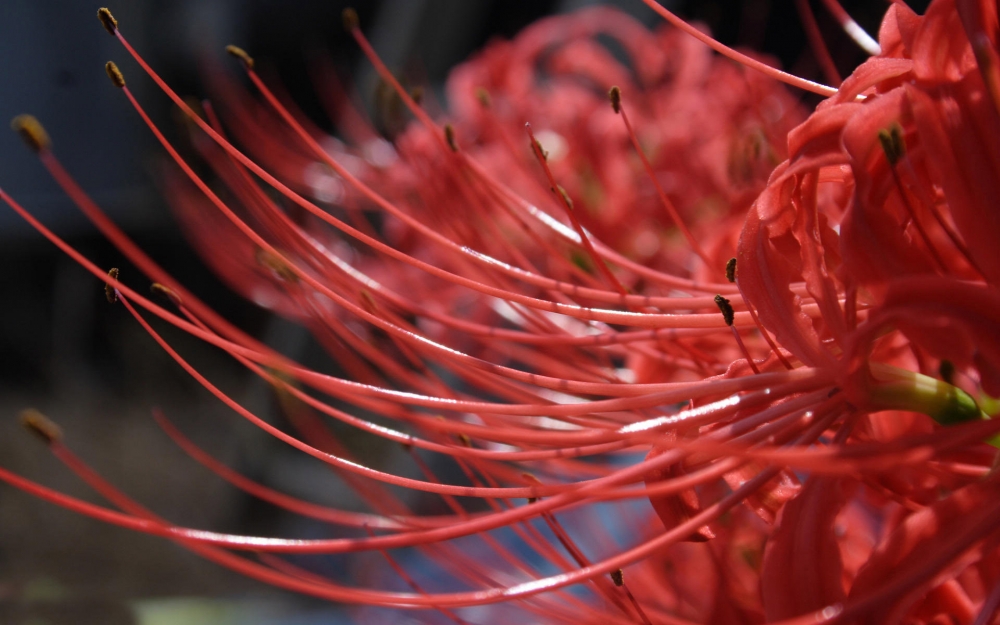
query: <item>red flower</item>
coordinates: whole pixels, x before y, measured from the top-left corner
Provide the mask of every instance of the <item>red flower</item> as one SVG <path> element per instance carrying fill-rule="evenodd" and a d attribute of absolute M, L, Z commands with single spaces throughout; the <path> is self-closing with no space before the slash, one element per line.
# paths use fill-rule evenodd
<path fill-rule="evenodd" d="M 455 622 L 477 618 L 469 607 L 508 603 L 483 614 L 493 622 L 532 615 L 547 622 L 895 622 L 988 621 L 997 606 L 997 482 L 987 441 L 1000 427 L 982 411 L 1000 391 L 996 234 L 998 103 L 997 8 L 984 2 L 935 0 L 923 18 L 895 3 L 880 32 L 881 52 L 859 68 L 805 120 L 775 80 L 717 59 L 675 30 L 652 34 L 606 8 L 539 22 L 512 42 L 495 44 L 455 72 L 447 87 L 453 107 L 447 125 L 434 122 L 380 63 L 349 12 L 347 27 L 418 121 L 390 147 L 355 121 L 353 149 L 323 136 L 281 103 L 255 74 L 251 57 L 234 47 L 262 101 L 224 87 L 221 98 L 235 137 L 257 155 L 264 168 L 228 141 L 213 108 L 194 112 L 135 54 L 104 9 L 101 20 L 192 121 L 192 141 L 230 191 L 223 198 L 199 177 L 150 123 L 181 172 L 169 173 L 170 193 L 199 250 L 221 276 L 251 299 L 309 327 L 351 379 L 306 369 L 241 333 L 176 284 L 109 222 L 60 167 L 35 121 L 15 124 L 80 207 L 169 298 L 173 313 L 142 297 L 112 274 L 107 289 L 179 364 L 232 409 L 273 436 L 330 466 L 356 489 L 371 509 L 363 514 L 316 506 L 251 482 L 200 451 L 163 417 L 157 418 L 170 436 L 211 471 L 263 500 L 332 525 L 337 538 L 305 540 L 238 536 L 183 528 L 155 516 L 116 490 L 69 451 L 55 427 L 33 412 L 25 420 L 57 456 L 119 510 L 86 504 L 0 469 L 2 480 L 83 514 L 171 539 L 213 561 L 274 585 L 325 598 L 378 606 L 434 608 Z M 156 333 L 139 310 L 145 310 L 221 348 L 274 386 L 297 435 L 270 426 L 213 385 Z M 412 473 L 390 474 L 355 460 L 319 418 L 321 414 L 407 447 Z M 386 573 L 375 577 L 359 565 L 356 584 L 340 584 L 285 557 L 358 552 L 378 554 Z M 439 496 L 451 514 L 420 517 L 388 485 Z M 105 276 L 0 191 L 0 197 L 96 276 Z M 615 38 L 632 59 L 625 66 L 598 43 L 598 35 Z M 446 458 L 461 476 L 443 481 L 427 459 Z M 421 575 L 405 557 L 411 548 L 440 572 Z M 111 63 L 108 72 L 148 123 L 141 107 Z M 736 287 L 722 281 L 734 252 Z M 566 588 L 585 583 L 587 596 Z M 375 225 L 361 211 L 378 211 Z"/>
<path fill-rule="evenodd" d="M 861 426 L 876 440 L 889 441 L 925 430 L 926 422 L 879 410 L 892 408 L 922 412 L 945 424 L 979 417 L 979 411 L 969 394 L 985 399 L 1000 392 L 995 307 L 1000 303 L 994 266 L 998 258 L 987 241 L 996 231 L 991 198 L 1000 178 L 1000 153 L 987 137 L 1000 137 L 1000 117 L 988 85 L 996 83 L 996 5 L 938 0 L 920 18 L 900 3 L 891 6 L 880 33 L 881 54 L 860 66 L 806 122 L 789 135 L 789 160 L 776 169 L 767 188 L 751 211 L 740 242 L 738 282 L 743 295 L 778 341 L 803 363 L 837 372 L 838 385 L 868 423 Z M 948 484 L 909 470 L 895 476 L 870 476 L 865 479 L 927 509 L 905 519 L 889 519 L 885 537 L 849 585 L 849 598 L 871 612 L 866 622 L 887 622 L 908 614 L 922 622 L 947 614 L 966 619 L 955 606 L 959 596 L 971 608 L 982 599 L 977 582 L 959 577 L 971 562 L 989 560 L 989 550 L 975 545 L 993 535 L 984 523 L 960 545 L 947 540 L 960 530 L 947 517 L 948 501 L 985 504 L 994 496 L 993 486 Z M 806 603 L 787 602 L 784 592 L 775 589 L 776 618 L 833 602 L 837 592 L 794 595 Z M 830 526 L 838 489 L 830 488 L 813 507 L 820 523 Z M 779 524 L 771 554 L 794 548 L 794 531 Z M 840 555 L 830 551 L 829 534 L 812 539 L 834 571 Z M 911 523 L 937 523 L 935 529 L 923 525 L 919 540 L 907 529 Z M 873 583 L 881 587 L 881 598 L 862 601 Z M 802 302 L 809 298 L 822 314 L 805 315 Z M 944 600 L 943 589 L 919 598 L 933 587 L 947 588 L 955 600 Z M 805 582 L 802 593 L 822 589 L 819 583 Z M 984 520 L 962 518 L 963 528 Z M 794 561 L 785 561 L 783 571 L 793 572 Z M 784 513 L 799 509 L 798 498 Z M 765 566 L 765 600 L 769 580 Z"/>

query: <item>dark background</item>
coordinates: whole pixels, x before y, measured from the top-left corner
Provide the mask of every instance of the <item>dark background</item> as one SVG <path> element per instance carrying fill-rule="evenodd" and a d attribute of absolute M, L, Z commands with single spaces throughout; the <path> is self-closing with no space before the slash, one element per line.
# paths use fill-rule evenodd
<path fill-rule="evenodd" d="M 182 454 L 152 423 L 150 409 L 158 405 L 193 438 L 220 459 L 256 480 L 321 503 L 352 506 L 339 482 L 325 470 L 242 423 L 170 361 L 120 308 L 107 305 L 101 285 L 39 236 L 6 207 L 0 205 L 0 465 L 77 496 L 99 501 L 17 425 L 17 413 L 31 405 L 62 424 L 71 447 L 128 493 L 178 523 L 214 530 L 273 535 L 321 535 L 321 528 L 295 522 L 227 486 Z M 145 250 L 230 320 L 297 359 L 322 367 L 325 360 L 302 330 L 242 301 L 211 277 L 183 240 L 160 193 L 157 166 L 165 157 L 121 94 L 109 84 L 102 65 L 110 58 L 119 63 L 132 89 L 172 138 L 178 135 L 168 103 L 95 18 L 96 5 L 78 0 L 3 0 L 0 9 L 0 120 L 28 111 L 36 115 L 50 132 L 56 153 L 79 182 Z M 201 560 L 170 543 L 100 524 L 35 500 L 7 486 L 0 486 L 0 624 L 114 623 L 336 623 L 366 616 L 264 587 Z M 311 87 L 305 59 L 310 52 L 326 50 L 370 99 L 374 90 L 373 74 L 339 24 L 343 2 L 327 0 L 120 0 L 111 7 L 129 40 L 181 94 L 204 94 L 197 67 L 206 55 L 227 63 L 221 47 L 235 42 L 276 73 L 309 116 L 328 127 Z M 509 37 L 538 17 L 595 3 L 582 0 L 389 0 L 352 2 L 377 50 L 392 68 L 416 68 L 438 90 L 449 69 L 494 36 Z M 693 1 L 673 7 L 687 18 L 705 21 L 721 40 L 778 55 L 784 66 L 805 77 L 819 78 L 791 0 L 749 0 L 745 2 Z M 100 266 L 121 265 L 121 256 L 96 234 L 13 133 L 0 133 L 0 185 Z M 279 420 L 268 388 L 222 354 L 176 332 L 167 336 L 210 378 L 258 414 Z M 843 73 L 865 57 L 837 29 L 817 1 L 814 8 Z M 886 4 L 857 1 L 846 7 L 873 35 Z M 613 1 L 652 26 L 660 21 L 637 0 Z M 143 279 L 123 266 L 123 279 L 140 285 Z M 416 612 L 413 619 L 438 617 Z"/>

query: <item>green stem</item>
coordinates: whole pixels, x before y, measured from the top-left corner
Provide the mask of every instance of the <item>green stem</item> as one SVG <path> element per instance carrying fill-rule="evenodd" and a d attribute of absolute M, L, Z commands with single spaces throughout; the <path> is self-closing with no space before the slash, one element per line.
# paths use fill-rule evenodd
<path fill-rule="evenodd" d="M 906 410 L 926 414 L 942 425 L 951 425 L 990 417 L 981 411 L 975 400 L 966 392 L 952 384 L 912 371 L 881 363 L 870 363 L 869 368 L 872 378 L 869 394 L 873 404 L 878 408 Z"/>

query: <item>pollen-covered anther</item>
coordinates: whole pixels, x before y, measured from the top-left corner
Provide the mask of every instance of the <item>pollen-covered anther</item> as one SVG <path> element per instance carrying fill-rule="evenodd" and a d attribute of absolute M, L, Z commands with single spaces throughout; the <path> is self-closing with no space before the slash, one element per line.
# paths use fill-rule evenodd
<path fill-rule="evenodd" d="M 954 384 L 954 376 L 956 371 L 955 366 L 950 360 L 945 359 L 941 361 L 938 368 L 939 376 L 941 379 L 949 384 Z"/>
<path fill-rule="evenodd" d="M 108 282 L 105 285 L 105 295 L 108 302 L 113 304 L 118 301 L 118 296 L 116 287 L 112 283 Z M 117 281 L 119 276 L 119 268 L 111 268 L 108 272 L 108 277 L 112 280 Z"/>
<path fill-rule="evenodd" d="M 370 291 L 366 289 L 362 289 L 359 293 L 360 304 L 365 311 L 375 316 L 379 316 L 381 315 L 378 303 L 376 301 Z"/>
<path fill-rule="evenodd" d="M 26 409 L 19 414 L 21 425 L 40 438 L 48 445 L 61 440 L 62 436 L 62 431 L 60 427 L 39 411 L 35 409 Z"/>
<path fill-rule="evenodd" d="M 450 149 L 454 152 L 458 152 L 458 147 L 455 135 L 454 127 L 450 124 L 445 124 L 444 129 L 444 133 L 446 141 Z"/>
<path fill-rule="evenodd" d="M 193 132 L 198 130 L 198 125 L 194 118 L 187 113 L 183 108 L 178 107 L 174 107 L 171 112 L 175 122 L 178 126 L 186 128 Z M 193 96 L 185 96 L 183 99 L 184 103 L 199 119 L 206 119 L 205 109 L 203 105 L 203 101 Z"/>
<path fill-rule="evenodd" d="M 113 36 L 115 35 L 118 27 L 118 23 L 108 8 L 103 7 L 98 9 L 97 15 L 102 24 L 109 33 Z"/>
<path fill-rule="evenodd" d="M 155 294 L 161 295 L 169 299 L 175 306 L 180 307 L 183 305 L 183 301 L 179 294 L 172 289 L 160 283 L 153 283 L 150 287 L 151 292 Z"/>
<path fill-rule="evenodd" d="M 542 161 L 548 161 L 549 152 L 543 148 L 541 144 L 537 139 L 533 138 L 532 141 L 532 147 L 535 152 Z"/>
<path fill-rule="evenodd" d="M 254 69 L 254 59 L 243 49 L 234 45 L 227 45 L 224 50 L 230 55 L 240 60 L 248 71 Z"/>
<path fill-rule="evenodd" d="M 263 249 L 259 249 L 256 254 L 256 259 L 258 264 L 270 270 L 281 279 L 287 282 L 294 283 L 298 283 L 298 276 L 290 266 L 283 259 L 272 253 Z"/>
<path fill-rule="evenodd" d="M 477 87 L 475 90 L 475 96 L 479 103 L 483 108 L 487 109 L 491 108 L 492 104 L 492 100 L 490 95 L 488 91 L 483 87 Z"/>
<path fill-rule="evenodd" d="M 122 73 L 113 61 L 108 61 L 105 65 L 105 69 L 108 76 L 116 87 L 121 88 L 125 87 L 126 83 Z"/>
<path fill-rule="evenodd" d="M 541 485 L 541 481 L 534 475 L 524 471 L 521 475 L 523 479 L 527 482 L 533 485 Z M 537 496 L 531 496 L 527 498 L 527 502 L 531 505 L 541 498 Z"/>
<path fill-rule="evenodd" d="M 621 109 L 621 89 L 617 86 L 612 86 L 608 93 L 609 100 L 615 113 L 620 113 Z"/>
<path fill-rule="evenodd" d="M 23 114 L 15 117 L 11 122 L 11 126 L 22 138 L 29 148 L 36 152 L 40 152 L 48 149 L 51 143 L 48 135 L 44 128 L 37 119 L 31 115 Z"/>
<path fill-rule="evenodd" d="M 274 366 L 266 367 L 267 374 L 269 374 L 271 383 L 282 389 L 287 391 L 286 385 L 296 385 L 296 379 L 292 376 L 290 372 L 285 369 Z"/>
<path fill-rule="evenodd" d="M 735 278 L 737 262 L 737 259 L 734 257 L 728 260 L 725 268 L 725 272 L 727 281 L 731 283 L 735 283 Z"/>
<path fill-rule="evenodd" d="M 357 12 L 354 8 L 348 7 L 343 10 L 342 15 L 342 21 L 344 29 L 349 32 L 359 28 L 359 17 Z"/>
<path fill-rule="evenodd" d="M 905 142 L 902 129 L 898 124 L 893 124 L 890 128 L 883 129 L 878 132 L 878 137 L 889 164 L 893 166 L 906 155 Z"/>
<path fill-rule="evenodd" d="M 620 587 L 624 586 L 623 569 L 618 569 L 611 572 L 610 576 L 615 586 Z"/>
<path fill-rule="evenodd" d="M 735 313 L 729 299 L 717 294 L 714 299 L 715 302 L 719 309 L 722 313 L 725 321 L 728 326 L 733 326 Z"/>
<path fill-rule="evenodd" d="M 555 192 L 559 194 L 562 200 L 564 201 L 568 208 L 572 209 L 574 206 L 573 202 L 568 193 L 561 185 L 556 185 Z"/>

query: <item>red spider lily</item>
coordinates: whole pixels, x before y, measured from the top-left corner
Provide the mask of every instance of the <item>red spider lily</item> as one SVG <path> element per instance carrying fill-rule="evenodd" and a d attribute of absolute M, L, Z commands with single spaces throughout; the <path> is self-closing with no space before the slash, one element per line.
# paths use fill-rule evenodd
<path fill-rule="evenodd" d="M 880 31 L 881 54 L 864 63 L 808 121 L 789 135 L 789 160 L 777 169 L 749 215 L 738 252 L 741 294 L 781 345 L 803 362 L 838 372 L 838 384 L 854 407 L 870 413 L 859 426 L 875 440 L 893 440 L 927 427 L 895 413 L 877 413 L 886 407 L 923 412 L 942 422 L 978 418 L 979 411 L 969 394 L 983 399 L 997 393 L 997 335 L 992 320 L 998 297 L 993 246 L 984 239 L 996 230 L 988 199 L 1000 178 L 999 162 L 986 137 L 1000 137 L 996 85 L 996 6 L 986 3 L 938 1 L 921 18 L 900 3 L 891 6 Z M 925 507 L 902 522 L 873 553 L 850 588 L 849 598 L 862 595 L 865 583 L 894 576 L 903 600 L 873 607 L 870 623 L 909 618 L 924 621 L 946 613 L 971 623 L 979 597 L 956 577 L 966 565 L 989 560 L 991 532 L 988 525 L 960 548 L 929 540 L 947 527 L 956 534 L 961 523 L 983 522 L 989 517 L 953 518 L 958 506 L 968 512 L 992 496 L 984 483 L 946 486 L 954 494 L 941 498 L 940 483 L 905 474 L 874 478 L 877 483 Z M 818 318 L 803 314 L 804 295 L 824 311 Z M 806 606 L 787 602 L 774 616 L 792 616 Z M 837 599 L 842 587 L 810 601 L 815 606 Z M 937 373 L 965 390 L 926 377 Z M 803 589 L 818 590 L 822 585 L 806 581 Z"/>
<path fill-rule="evenodd" d="M 53 425 L 34 412 L 24 419 L 59 458 L 115 508 L 90 505 L 0 469 L 0 479 L 52 502 L 107 522 L 168 538 L 210 560 L 277 586 L 336 601 L 434 610 L 454 622 L 534 617 L 545 622 L 990 622 L 1000 601 L 997 519 L 1000 501 L 989 440 L 1000 428 L 983 410 L 1000 391 L 996 221 L 989 207 L 1000 178 L 996 7 L 982 2 L 936 0 L 922 18 L 898 3 L 889 8 L 879 39 L 880 51 L 834 90 L 791 78 L 730 50 L 745 67 L 717 59 L 676 29 L 652 35 L 615 11 L 597 10 L 541 21 L 511 42 L 496 44 L 454 72 L 447 89 L 453 107 L 446 124 L 433 120 L 380 62 L 349 12 L 346 27 L 417 120 L 391 148 L 355 119 L 353 149 L 323 136 L 260 81 L 246 52 L 232 47 L 261 98 L 221 88 L 222 116 L 209 104 L 196 111 L 169 88 L 128 44 L 108 11 L 98 13 L 106 27 L 191 121 L 192 142 L 229 190 L 224 196 L 202 180 L 152 123 L 112 62 L 107 71 L 176 163 L 168 186 L 178 213 L 210 266 L 244 295 L 309 327 L 350 378 L 310 370 L 245 335 L 183 289 L 110 222 L 59 165 L 37 121 L 23 117 L 15 124 L 73 200 L 171 302 L 167 310 L 90 263 L 0 190 L 4 201 L 96 277 L 178 364 L 237 414 L 342 475 L 369 504 L 368 514 L 324 508 L 255 483 L 205 454 L 160 414 L 156 419 L 173 440 L 216 475 L 274 505 L 330 524 L 331 538 L 305 540 L 232 535 L 176 526 L 127 498 L 70 451 Z M 218 347 L 273 385 L 298 434 L 282 432 L 236 402 L 187 362 L 148 322 L 149 313 Z M 391 474 L 356 461 L 320 419 L 322 415 L 406 446 L 419 477 Z M 377 553 L 387 574 L 372 578 L 360 563 L 352 585 L 325 578 L 292 556 Z M 390 485 L 441 497 L 451 514 L 415 515 Z M 775 76 L 831 96 L 806 118 Z M 427 459 L 449 458 L 463 478 L 444 482 Z M 614 37 L 632 59 L 627 66 L 599 46 L 597 36 Z M 434 569 L 429 575 L 411 567 L 411 552 Z"/>

